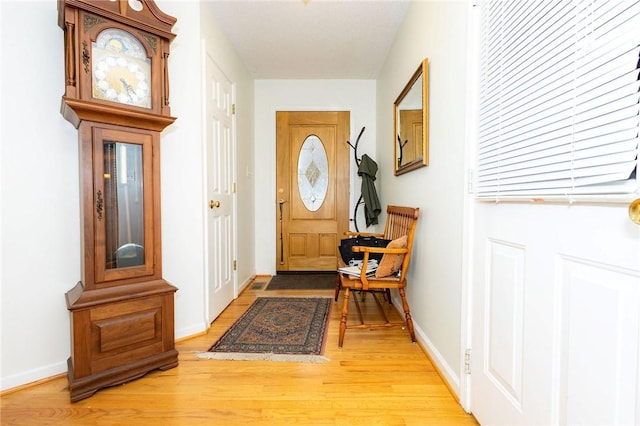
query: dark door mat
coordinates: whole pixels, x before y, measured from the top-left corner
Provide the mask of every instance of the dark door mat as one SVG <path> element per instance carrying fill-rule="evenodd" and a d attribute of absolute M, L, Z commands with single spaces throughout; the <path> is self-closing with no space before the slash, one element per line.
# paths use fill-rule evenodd
<path fill-rule="evenodd" d="M 266 290 L 322 290 L 335 289 L 337 276 L 335 272 L 329 272 L 325 273 L 296 273 L 278 274 L 272 277 L 267 286 Z"/>

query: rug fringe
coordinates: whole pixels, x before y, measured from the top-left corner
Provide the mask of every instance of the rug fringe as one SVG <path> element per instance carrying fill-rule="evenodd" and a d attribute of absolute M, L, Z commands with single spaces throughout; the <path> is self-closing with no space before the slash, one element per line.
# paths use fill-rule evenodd
<path fill-rule="evenodd" d="M 280 298 L 284 297 L 289 298 L 299 298 L 320 299 L 333 299 L 333 296 L 325 295 L 318 295 L 296 294 L 286 294 L 288 295 L 284 296 L 281 294 L 262 294 L 256 297 L 259 298 Z"/>
<path fill-rule="evenodd" d="M 203 359 L 232 360 L 241 360 L 245 361 L 258 360 L 285 362 L 321 363 L 330 361 L 329 358 L 319 355 L 280 354 L 268 353 L 233 353 L 211 352 L 195 352 L 197 357 Z"/>

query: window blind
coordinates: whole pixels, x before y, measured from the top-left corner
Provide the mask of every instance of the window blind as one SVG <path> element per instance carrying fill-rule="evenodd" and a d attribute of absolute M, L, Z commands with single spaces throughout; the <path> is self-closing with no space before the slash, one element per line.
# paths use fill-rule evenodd
<path fill-rule="evenodd" d="M 480 92 L 476 197 L 492 199 L 562 197 L 593 195 L 629 194 L 638 190 L 640 107 L 640 0 L 486 0 L 479 3 L 481 9 L 480 64 Z"/>

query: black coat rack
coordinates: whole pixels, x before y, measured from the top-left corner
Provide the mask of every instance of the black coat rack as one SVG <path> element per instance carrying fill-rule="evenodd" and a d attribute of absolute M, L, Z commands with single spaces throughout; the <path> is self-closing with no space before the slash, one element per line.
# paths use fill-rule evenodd
<path fill-rule="evenodd" d="M 363 126 L 356 140 L 355 145 L 350 142 L 351 141 L 346 141 L 353 150 L 354 154 L 354 159 L 357 167 L 359 167 L 361 160 L 358 156 L 358 147 L 361 137 L 365 130 Z M 354 223 L 355 228 L 358 233 L 359 229 L 357 222 L 357 213 L 360 205 L 364 203 L 362 193 L 355 205 L 353 215 L 353 219 L 351 219 Z"/>

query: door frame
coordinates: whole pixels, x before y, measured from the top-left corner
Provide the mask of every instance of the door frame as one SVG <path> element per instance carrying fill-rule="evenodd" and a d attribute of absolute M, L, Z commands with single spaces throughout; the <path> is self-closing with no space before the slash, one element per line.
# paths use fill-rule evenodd
<path fill-rule="evenodd" d="M 466 171 L 467 193 L 463 198 L 462 233 L 462 258 L 461 295 L 460 364 L 459 401 L 464 411 L 471 414 L 472 406 L 472 379 L 470 373 L 470 366 L 472 350 L 473 310 L 473 281 L 475 218 L 475 210 L 476 204 L 473 171 L 475 167 L 478 111 L 476 107 L 479 103 L 479 90 L 467 90 L 466 109 L 464 170 Z M 479 88 L 479 43 L 477 37 L 479 32 L 480 14 L 477 7 L 467 7 L 467 20 L 468 24 L 466 57 L 468 58 L 466 74 L 467 88 Z"/>

